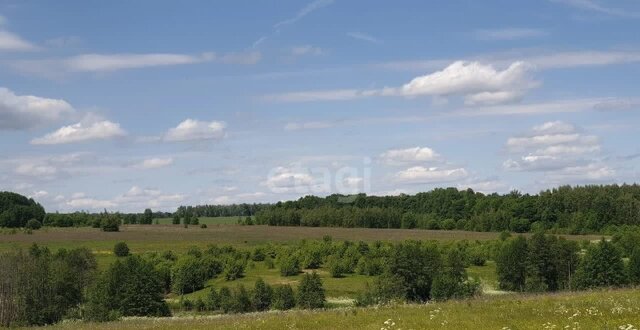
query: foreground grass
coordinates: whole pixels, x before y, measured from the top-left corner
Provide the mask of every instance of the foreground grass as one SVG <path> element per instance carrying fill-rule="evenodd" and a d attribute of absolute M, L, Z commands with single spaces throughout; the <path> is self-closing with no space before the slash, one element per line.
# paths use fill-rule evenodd
<path fill-rule="evenodd" d="M 50 327 L 56 329 L 241 329 L 453 329 L 633 329 L 640 327 L 640 291 L 631 289 L 620 290 L 534 295 L 487 296 L 469 300 L 419 305 L 403 305 L 375 308 L 345 308 L 321 311 L 298 311 L 259 313 L 240 315 L 212 316 L 194 316 L 163 318 L 134 318 L 116 322 L 97 324 L 70 322 Z"/>

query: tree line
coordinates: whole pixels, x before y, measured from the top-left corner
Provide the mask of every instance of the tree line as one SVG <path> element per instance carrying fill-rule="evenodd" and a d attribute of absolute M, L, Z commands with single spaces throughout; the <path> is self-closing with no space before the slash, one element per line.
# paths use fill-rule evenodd
<path fill-rule="evenodd" d="M 45 211 L 43 207 L 32 199 L 13 192 L 2 191 L 4 192 L 0 192 L 0 227 L 9 227 L 13 228 L 22 227 L 27 227 L 27 222 L 32 221 L 29 227 L 39 227 L 42 223 L 45 216 Z"/>
<path fill-rule="evenodd" d="M 332 195 L 326 197 L 306 196 L 295 201 L 279 202 L 258 212 L 255 219 L 258 224 L 278 226 L 320 226 L 343 227 L 443 229 L 448 230 L 533 232 L 541 230 L 550 230 L 556 233 L 581 234 L 590 233 L 611 233 L 621 226 L 640 226 L 640 185 L 628 185 L 611 185 L 565 186 L 543 191 L 536 195 L 524 194 L 515 191 L 502 195 L 496 193 L 487 195 L 469 189 L 441 188 L 413 195 L 387 196 L 369 196 L 362 194 L 352 196 Z"/>

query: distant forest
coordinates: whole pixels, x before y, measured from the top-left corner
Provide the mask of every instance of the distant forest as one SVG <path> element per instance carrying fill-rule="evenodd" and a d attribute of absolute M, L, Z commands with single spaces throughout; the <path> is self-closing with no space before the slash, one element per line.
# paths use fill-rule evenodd
<path fill-rule="evenodd" d="M 622 226 L 640 226 L 640 185 L 628 185 L 614 185 L 562 186 L 554 189 L 543 191 L 536 195 L 525 194 L 515 191 L 502 195 L 496 193 L 487 195 L 470 189 L 440 188 L 418 194 L 380 197 L 361 194 L 352 196 L 332 195 L 325 197 L 306 196 L 295 201 L 279 202 L 257 213 L 256 223 L 277 226 L 311 226 L 389 228 L 410 228 L 482 231 L 507 231 L 522 232 L 549 230 L 559 233 L 579 234 L 612 232 Z"/>

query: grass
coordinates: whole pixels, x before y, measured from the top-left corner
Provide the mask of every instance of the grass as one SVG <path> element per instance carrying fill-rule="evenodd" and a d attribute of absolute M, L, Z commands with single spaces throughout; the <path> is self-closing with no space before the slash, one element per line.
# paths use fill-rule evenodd
<path fill-rule="evenodd" d="M 586 292 L 533 295 L 486 296 L 468 300 L 418 305 L 403 305 L 367 308 L 344 308 L 328 310 L 256 313 L 243 315 L 205 316 L 183 316 L 168 318 L 134 318 L 121 321 L 99 324 L 91 324 L 76 322 L 68 322 L 48 328 L 55 329 L 78 329 L 82 328 L 103 329 L 265 329 L 395 329 L 557 329 L 637 329 L 640 324 L 640 290 L 634 289 Z"/>
<path fill-rule="evenodd" d="M 238 219 L 244 219 L 247 217 L 230 216 L 226 217 L 199 217 L 198 219 L 200 224 L 214 225 L 217 224 L 237 224 Z M 154 223 L 157 219 L 158 224 L 165 225 L 171 225 L 173 220 L 172 218 L 169 217 L 165 218 L 160 218 L 154 219 Z"/>

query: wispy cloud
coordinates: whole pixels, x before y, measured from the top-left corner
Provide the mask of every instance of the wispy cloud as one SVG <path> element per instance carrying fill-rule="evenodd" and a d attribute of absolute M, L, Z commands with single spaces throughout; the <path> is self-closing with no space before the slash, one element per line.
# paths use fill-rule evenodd
<path fill-rule="evenodd" d="M 22 51 L 33 51 L 39 48 L 30 42 L 15 34 L 5 30 L 0 30 L 0 51 L 9 51 L 13 52 Z"/>
<path fill-rule="evenodd" d="M 640 12 L 626 9 L 604 6 L 598 2 L 591 0 L 550 0 L 553 2 L 560 3 L 576 8 L 587 11 L 590 11 L 608 15 L 613 16 L 628 18 L 640 18 Z"/>
<path fill-rule="evenodd" d="M 290 18 L 281 21 L 274 24 L 274 29 L 278 29 L 284 26 L 293 24 L 300 20 L 306 16 L 317 10 L 332 4 L 335 0 L 315 0 L 304 7 L 298 11 L 296 15 Z"/>
<path fill-rule="evenodd" d="M 262 36 L 252 43 L 252 48 L 256 48 L 262 44 L 266 41 L 272 36 L 277 33 L 286 26 L 294 24 L 302 19 L 306 16 L 317 10 L 330 5 L 335 1 L 333 0 L 314 0 L 298 11 L 295 16 L 288 18 L 278 22 L 273 25 L 273 30 L 270 34 Z"/>
<path fill-rule="evenodd" d="M 481 40 L 497 41 L 502 40 L 513 40 L 531 38 L 536 38 L 545 36 L 548 34 L 547 31 L 541 29 L 525 28 L 503 28 L 499 29 L 481 29 L 474 31 L 474 35 L 476 39 Z"/>
<path fill-rule="evenodd" d="M 195 64 L 210 62 L 229 64 L 251 65 L 261 60 L 261 53 L 256 51 L 251 52 L 235 52 L 223 54 L 217 54 L 213 52 L 202 53 L 197 55 L 166 53 L 157 53 L 135 54 L 130 53 L 116 54 L 83 54 L 60 59 L 21 60 L 10 63 L 13 68 L 21 72 L 52 78 L 63 76 L 70 73 L 100 73 L 134 69 Z"/>
<path fill-rule="evenodd" d="M 346 35 L 351 38 L 364 41 L 371 43 L 380 44 L 383 42 L 379 39 L 368 34 L 361 32 L 348 32 Z"/>

